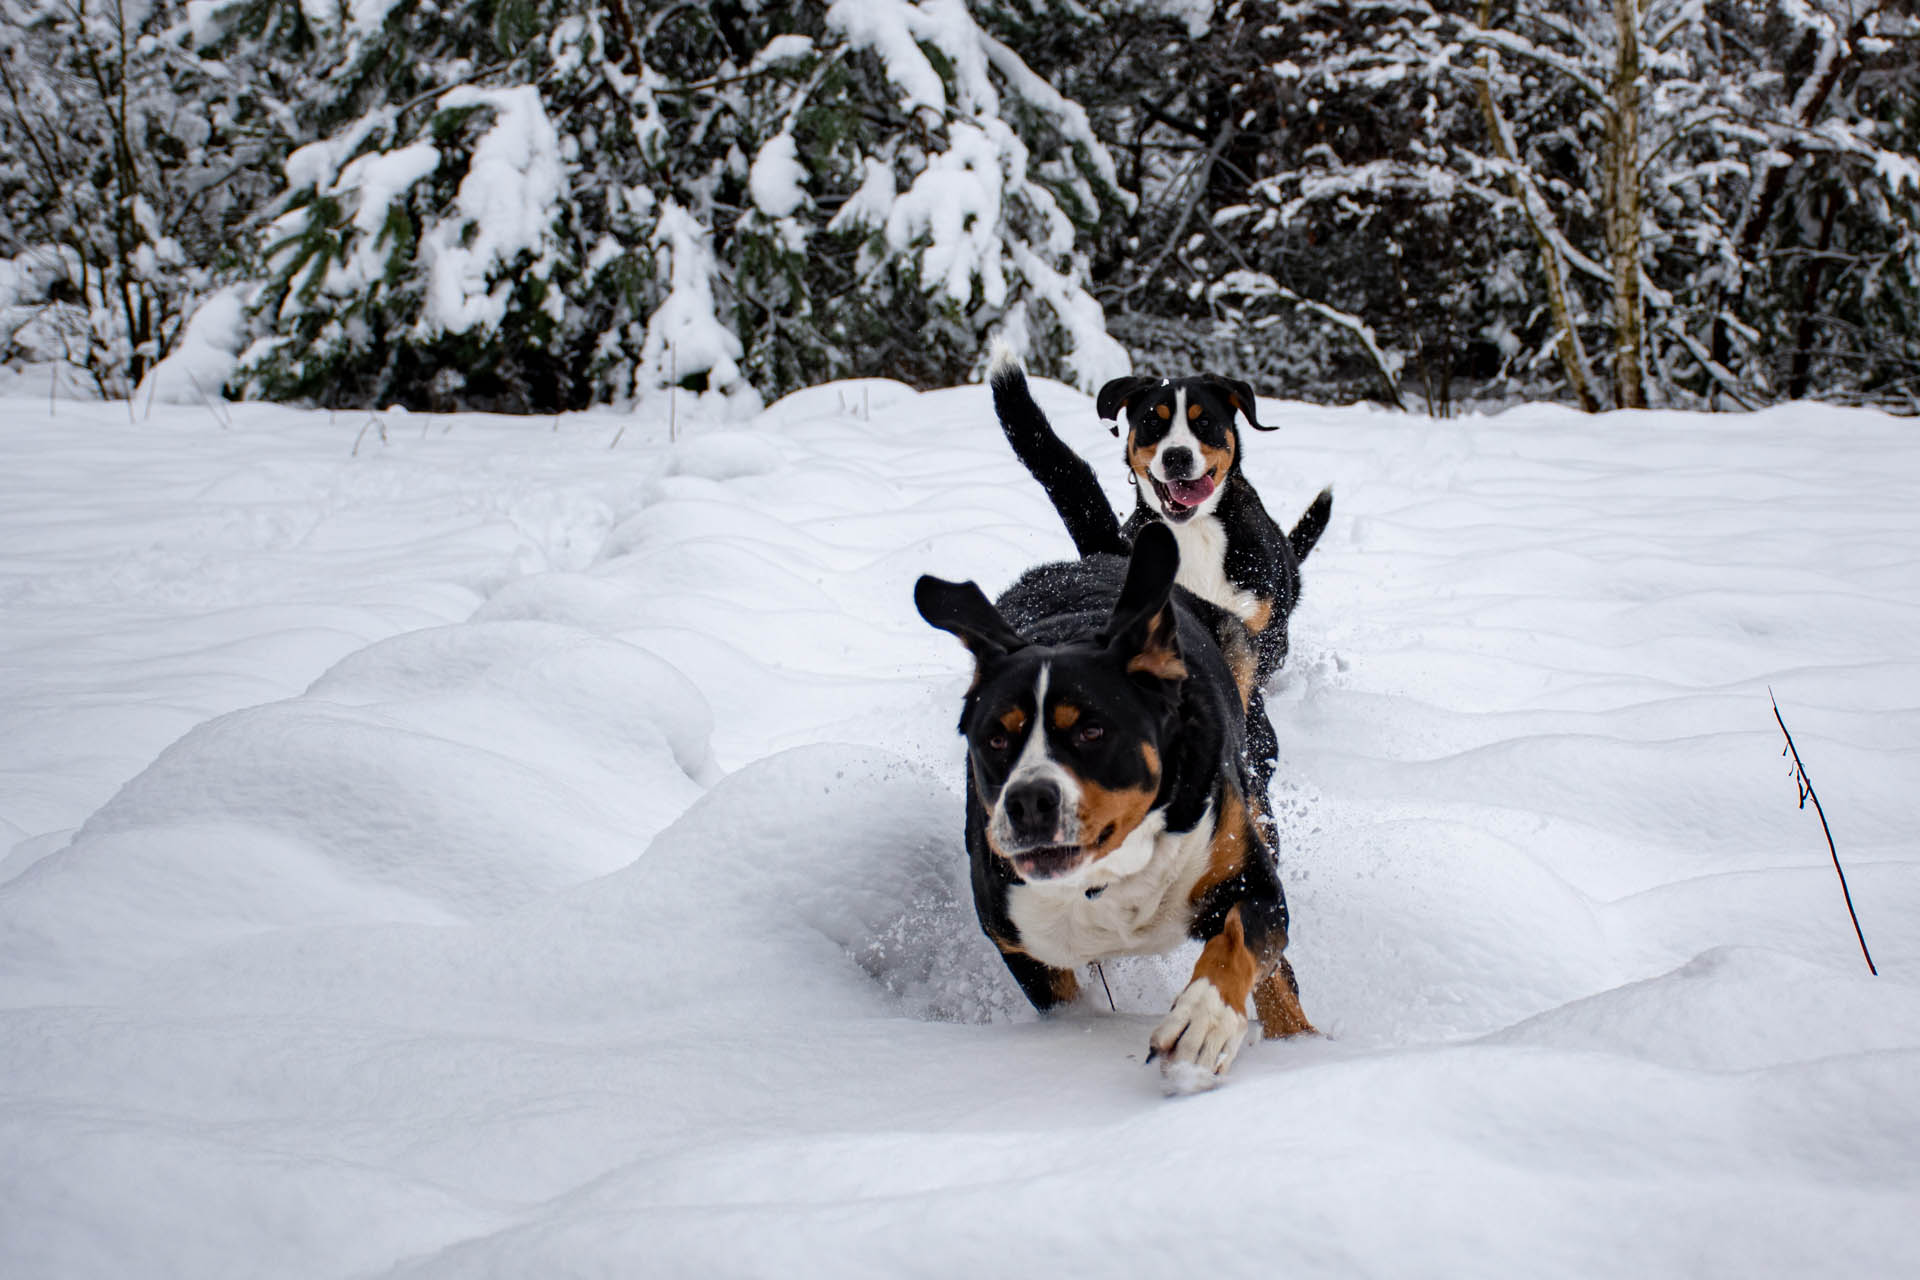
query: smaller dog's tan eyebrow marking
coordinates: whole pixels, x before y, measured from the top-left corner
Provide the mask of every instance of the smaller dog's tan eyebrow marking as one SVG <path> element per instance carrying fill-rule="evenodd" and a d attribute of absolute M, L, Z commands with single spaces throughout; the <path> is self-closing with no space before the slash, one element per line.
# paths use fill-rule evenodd
<path fill-rule="evenodd" d="M 1060 703 L 1054 706 L 1052 713 L 1052 721 L 1056 728 L 1064 729 L 1072 727 L 1079 719 L 1081 712 L 1079 708 L 1070 704 Z"/>
<path fill-rule="evenodd" d="M 1199 405 L 1195 404 L 1188 407 L 1187 414 L 1189 420 L 1194 420 L 1201 416 L 1202 410 Z"/>
<path fill-rule="evenodd" d="M 1156 407 L 1155 411 L 1162 420 L 1170 420 L 1171 416 L 1171 410 L 1169 406 L 1163 404 Z"/>
<path fill-rule="evenodd" d="M 1009 733 L 1017 733 L 1024 727 L 1027 718 L 1025 712 L 1018 707 L 1012 707 L 998 716 L 998 721 Z"/>

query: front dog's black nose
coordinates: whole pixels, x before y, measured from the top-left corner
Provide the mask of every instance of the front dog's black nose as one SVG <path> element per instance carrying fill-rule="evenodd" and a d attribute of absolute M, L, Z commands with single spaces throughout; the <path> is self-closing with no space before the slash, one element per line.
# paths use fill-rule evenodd
<path fill-rule="evenodd" d="M 1018 784 L 1008 789 L 1003 798 L 1003 804 L 1015 838 L 1022 844 L 1039 844 L 1051 841 L 1057 831 L 1063 796 L 1057 783 L 1049 779 L 1038 779 Z"/>
<path fill-rule="evenodd" d="M 1162 451 L 1161 460 L 1166 477 L 1170 480 L 1182 480 L 1190 478 L 1194 464 L 1194 457 L 1192 451 L 1184 447 L 1173 447 Z"/>

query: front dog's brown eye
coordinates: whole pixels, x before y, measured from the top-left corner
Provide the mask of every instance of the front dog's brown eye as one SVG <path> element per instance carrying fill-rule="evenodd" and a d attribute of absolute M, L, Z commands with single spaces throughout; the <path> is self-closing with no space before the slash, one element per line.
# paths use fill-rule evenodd
<path fill-rule="evenodd" d="M 1076 736 L 1079 741 L 1085 743 L 1092 743 L 1101 739 L 1104 734 L 1104 727 L 1098 724 L 1087 724 L 1080 728 Z"/>
<path fill-rule="evenodd" d="M 1010 737 L 1004 733 L 996 733 L 987 740 L 987 744 L 990 749 L 996 751 L 1005 751 L 1010 744 Z"/>

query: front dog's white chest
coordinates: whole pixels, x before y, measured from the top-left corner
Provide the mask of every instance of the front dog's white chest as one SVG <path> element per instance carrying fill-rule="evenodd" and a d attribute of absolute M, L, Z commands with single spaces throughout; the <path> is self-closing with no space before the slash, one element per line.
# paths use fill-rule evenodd
<path fill-rule="evenodd" d="M 1152 850 L 1140 868 L 1114 878 L 1103 866 L 1128 853 L 1125 844 L 1083 876 L 1077 875 L 1054 881 L 1016 884 L 1009 890 L 1008 910 L 1024 951 L 1051 967 L 1068 969 L 1110 956 L 1165 953 L 1183 941 L 1193 913 L 1190 893 L 1210 863 L 1214 822 L 1211 812 L 1190 832 L 1169 834 L 1157 828 L 1162 815 L 1154 814 L 1155 830 L 1145 834 Z M 1089 889 L 1101 890 L 1089 899 Z"/>
<path fill-rule="evenodd" d="M 1224 526 L 1210 512 L 1180 524 L 1169 524 L 1175 535 L 1180 555 L 1176 583 L 1195 595 L 1235 614 L 1245 621 L 1254 616 L 1259 603 L 1251 594 L 1236 587 L 1226 576 L 1224 566 L 1227 538 Z"/>

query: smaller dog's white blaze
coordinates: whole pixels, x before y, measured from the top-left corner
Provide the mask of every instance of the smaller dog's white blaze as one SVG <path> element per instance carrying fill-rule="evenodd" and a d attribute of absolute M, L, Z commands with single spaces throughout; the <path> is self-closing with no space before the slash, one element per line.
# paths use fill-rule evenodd
<path fill-rule="evenodd" d="M 1159 442 L 1149 469 L 1162 483 L 1168 483 L 1175 478 L 1168 475 L 1163 460 L 1165 452 L 1171 448 L 1185 447 L 1196 460 L 1201 460 L 1199 442 L 1190 427 L 1187 415 L 1186 388 L 1176 389 L 1172 422 L 1168 434 Z"/>
<path fill-rule="evenodd" d="M 1061 845 L 1079 844 L 1078 828 L 1081 788 L 1076 777 L 1052 757 L 1046 728 L 1047 698 L 1050 680 L 1050 663 L 1042 663 L 1034 691 L 1034 712 L 1029 734 L 996 800 L 990 822 L 989 833 L 994 847 L 1011 853 L 1021 848 L 1005 806 L 1005 798 L 1015 787 L 1032 781 L 1051 780 L 1060 789 L 1061 811 L 1054 834 L 1046 843 Z"/>

